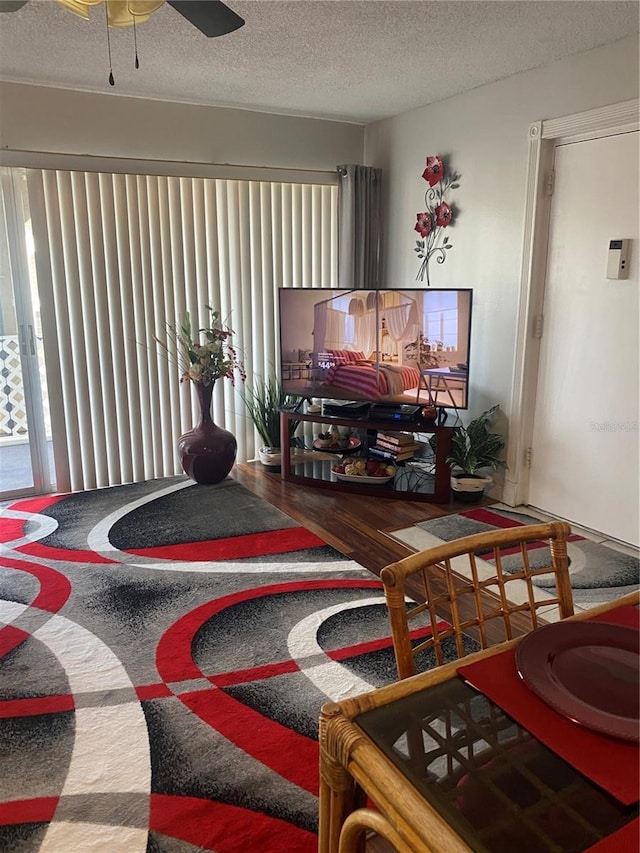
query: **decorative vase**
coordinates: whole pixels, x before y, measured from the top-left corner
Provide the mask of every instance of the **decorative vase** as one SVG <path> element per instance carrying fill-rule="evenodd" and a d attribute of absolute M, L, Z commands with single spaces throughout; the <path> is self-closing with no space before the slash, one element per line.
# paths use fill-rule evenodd
<path fill-rule="evenodd" d="M 193 382 L 198 397 L 201 413 L 200 421 L 196 427 L 179 437 L 177 447 L 184 473 L 199 484 L 212 484 L 222 481 L 230 472 L 235 462 L 237 447 L 236 439 L 231 432 L 216 425 L 211 418 L 211 405 L 214 383 L 207 385 Z"/>

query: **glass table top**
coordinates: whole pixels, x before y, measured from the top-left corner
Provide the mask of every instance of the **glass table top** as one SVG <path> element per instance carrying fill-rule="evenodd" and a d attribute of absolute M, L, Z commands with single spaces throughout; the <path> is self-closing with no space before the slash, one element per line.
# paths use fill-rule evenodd
<path fill-rule="evenodd" d="M 482 853 L 539 853 L 546 851 L 580 853 L 634 819 L 638 813 L 638 806 L 625 807 L 553 753 L 462 679 L 458 677 L 377 709 L 359 715 L 353 721 L 359 726 L 473 850 Z"/>

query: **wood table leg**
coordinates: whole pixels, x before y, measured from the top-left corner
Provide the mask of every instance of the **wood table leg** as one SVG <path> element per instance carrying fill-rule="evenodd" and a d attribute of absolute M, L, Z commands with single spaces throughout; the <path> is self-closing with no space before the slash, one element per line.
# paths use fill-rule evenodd
<path fill-rule="evenodd" d="M 356 784 L 335 753 L 339 748 L 338 744 L 339 738 L 335 737 L 335 729 L 339 730 L 342 718 L 340 710 L 335 703 L 329 703 L 322 708 L 319 725 L 320 759 L 319 833 L 319 853 L 338 853 L 340 834 L 345 819 L 354 810 L 356 795 Z M 346 753 L 342 757 L 346 763 Z"/>
<path fill-rule="evenodd" d="M 319 853 L 338 853 L 340 833 L 345 819 L 354 809 L 355 784 L 348 772 L 325 752 L 321 749 L 320 758 L 319 834 Z"/>

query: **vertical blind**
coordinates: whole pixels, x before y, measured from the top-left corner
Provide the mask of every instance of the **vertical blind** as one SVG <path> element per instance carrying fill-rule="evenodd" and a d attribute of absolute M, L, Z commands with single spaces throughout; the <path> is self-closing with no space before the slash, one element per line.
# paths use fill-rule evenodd
<path fill-rule="evenodd" d="M 208 324 L 207 304 L 217 308 L 235 332 L 233 339 L 246 366 L 248 380 L 276 375 L 278 355 L 277 287 L 337 287 L 337 187 L 329 185 L 40 170 L 26 170 L 40 294 L 58 490 L 74 491 L 181 474 L 175 440 L 198 421 L 197 404 L 189 382 L 181 385 L 175 356 L 158 346 L 155 338 L 165 339 L 167 326 L 179 324 L 188 310 L 195 328 Z M 214 421 L 233 432 L 238 442 L 238 462 L 254 458 L 258 439 L 237 389 L 227 379 L 216 382 L 213 404 Z"/>

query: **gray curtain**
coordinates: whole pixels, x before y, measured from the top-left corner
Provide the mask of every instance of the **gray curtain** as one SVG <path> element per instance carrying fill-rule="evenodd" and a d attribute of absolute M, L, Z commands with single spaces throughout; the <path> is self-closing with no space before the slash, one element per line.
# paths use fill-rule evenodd
<path fill-rule="evenodd" d="M 364 289 L 374 288 L 379 286 L 381 210 L 380 212 L 382 170 L 360 165 L 340 165 L 337 167 L 338 179 L 338 287 Z"/>

